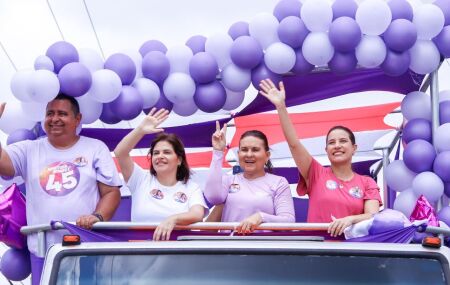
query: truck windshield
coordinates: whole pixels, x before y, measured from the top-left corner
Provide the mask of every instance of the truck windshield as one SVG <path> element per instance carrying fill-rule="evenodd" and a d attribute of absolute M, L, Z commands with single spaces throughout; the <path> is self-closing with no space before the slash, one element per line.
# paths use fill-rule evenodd
<path fill-rule="evenodd" d="M 51 284 L 107 284 L 111 285 L 134 284 L 197 285 L 262 284 L 409 284 L 447 284 L 446 274 L 443 266 L 438 259 L 416 257 L 354 256 L 275 254 L 199 254 L 195 253 L 185 254 L 166 254 L 66 256 L 61 258 L 59 268 L 55 268 Z"/>

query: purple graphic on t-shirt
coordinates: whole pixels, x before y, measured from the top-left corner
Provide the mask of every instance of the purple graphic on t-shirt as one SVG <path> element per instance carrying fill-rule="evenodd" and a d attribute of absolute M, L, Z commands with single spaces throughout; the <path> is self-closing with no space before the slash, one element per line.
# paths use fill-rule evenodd
<path fill-rule="evenodd" d="M 68 162 L 56 162 L 49 165 L 41 171 L 39 176 L 40 184 L 43 190 L 47 193 L 52 196 L 64 196 L 70 193 L 75 189 L 79 182 L 80 178 L 80 174 L 77 166 L 72 163 Z"/>

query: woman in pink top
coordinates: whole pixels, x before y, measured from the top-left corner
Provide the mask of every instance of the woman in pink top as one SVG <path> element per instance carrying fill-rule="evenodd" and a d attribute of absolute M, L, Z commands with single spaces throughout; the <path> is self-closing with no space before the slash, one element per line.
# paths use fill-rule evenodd
<path fill-rule="evenodd" d="M 222 164 L 226 142 L 226 124 L 221 130 L 218 121 L 216 131 L 212 137 L 213 155 L 210 170 L 204 191 L 205 196 L 209 202 L 215 205 L 224 204 L 220 220 L 226 222 L 241 222 L 236 231 L 241 234 L 250 233 L 263 222 L 295 222 L 295 216 L 292 196 L 288 182 L 285 178 L 266 172 L 271 169 L 269 145 L 266 137 L 262 132 L 255 130 L 245 132 L 240 138 L 238 155 L 239 164 L 244 172 L 232 175 L 222 174 Z"/>
<path fill-rule="evenodd" d="M 328 232 L 333 236 L 341 235 L 347 227 L 353 224 L 370 218 L 379 211 L 381 200 L 378 186 L 372 178 L 355 173 L 352 169 L 352 157 L 357 148 L 354 135 L 350 129 L 342 126 L 336 126 L 330 129 L 326 137 L 326 151 L 332 167 L 323 167 L 315 160 L 304 146 L 298 140 L 295 129 L 289 117 L 285 102 L 285 92 L 283 82 L 279 83 L 279 90 L 269 78 L 260 82 L 260 93 L 274 104 L 277 110 L 282 128 L 293 157 L 301 176 L 297 189 L 299 195 L 309 194 L 308 222 L 329 223 Z"/>

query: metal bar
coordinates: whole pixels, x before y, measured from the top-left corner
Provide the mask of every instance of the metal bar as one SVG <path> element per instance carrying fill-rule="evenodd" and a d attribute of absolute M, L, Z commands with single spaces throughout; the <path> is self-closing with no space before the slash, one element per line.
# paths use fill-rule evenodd
<path fill-rule="evenodd" d="M 105 60 L 105 55 L 102 47 L 96 30 L 91 16 L 90 12 L 88 8 L 85 0 L 83 0 L 83 3 L 88 17 L 97 42 L 99 48 L 102 56 L 103 60 Z"/>
<path fill-rule="evenodd" d="M 4 46 L 0 40 L 0 46 L 8 59 L 10 63 L 16 72 L 18 70 L 12 59 L 9 54 L 6 50 Z"/>
<path fill-rule="evenodd" d="M 255 229 L 258 230 L 276 230 L 287 231 L 291 230 L 314 231 L 323 231 L 327 230 L 329 223 L 264 223 Z M 160 223 L 128 222 L 98 222 L 93 225 L 93 229 L 106 229 L 129 230 L 151 230 L 156 228 Z M 234 222 L 202 222 L 184 226 L 176 226 L 175 230 L 235 230 L 240 223 Z M 45 224 L 21 227 L 21 234 L 27 235 L 38 232 L 45 232 L 53 229 L 49 225 Z M 65 228 L 60 222 L 55 223 L 53 228 L 58 230 Z"/>
<path fill-rule="evenodd" d="M 394 138 L 391 143 L 388 147 L 389 152 L 388 153 L 388 158 L 401 136 L 401 131 L 397 131 L 397 132 Z M 378 175 L 381 170 L 383 166 L 383 164 L 378 164 L 374 171 L 374 177 L 376 177 Z M 387 148 L 386 147 L 374 148 L 374 150 L 382 150 L 382 151 Z"/>
<path fill-rule="evenodd" d="M 48 0 L 46 1 L 49 9 L 52 15 L 54 21 L 58 29 L 60 35 L 63 41 L 65 41 L 65 38 L 59 25 L 53 10 L 49 1 L 50 0 Z"/>
<path fill-rule="evenodd" d="M 37 232 L 37 239 L 38 237 L 37 246 L 38 246 L 37 251 L 37 256 L 42 258 L 45 257 L 46 252 L 47 248 L 46 239 L 46 231 L 42 231 L 42 230 Z"/>
<path fill-rule="evenodd" d="M 383 158 L 382 159 L 382 163 L 381 163 L 383 170 L 383 192 L 384 202 L 385 208 L 388 208 L 388 205 L 390 205 L 389 191 L 385 177 L 386 177 L 386 169 L 390 162 L 389 157 L 389 155 L 391 151 L 390 149 L 384 148 L 382 151 Z"/>
<path fill-rule="evenodd" d="M 450 236 L 450 229 L 448 228 L 439 227 L 433 226 L 427 226 L 425 230 L 426 233 L 441 234 L 444 236 Z"/>

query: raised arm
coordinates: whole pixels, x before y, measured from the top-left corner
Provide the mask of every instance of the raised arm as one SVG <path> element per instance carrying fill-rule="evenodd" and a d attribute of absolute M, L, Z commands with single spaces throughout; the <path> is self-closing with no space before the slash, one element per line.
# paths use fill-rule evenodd
<path fill-rule="evenodd" d="M 207 179 L 204 190 L 204 193 L 207 200 L 214 205 L 223 203 L 226 198 L 228 193 L 226 189 L 223 188 L 222 181 L 222 168 L 223 152 L 226 146 L 226 123 L 221 130 L 220 125 L 218 121 L 216 121 L 216 130 L 212 136 L 213 153 L 209 171 Z"/>
<path fill-rule="evenodd" d="M 161 109 L 157 111 L 154 107 L 149 113 L 143 120 L 138 127 L 134 129 L 127 135 L 121 140 L 114 150 L 114 154 L 118 160 L 122 173 L 127 183 L 133 171 L 134 165 L 133 161 L 130 155 L 131 150 L 134 148 L 144 135 L 165 131 L 157 126 L 167 119 L 169 113 L 166 109 Z"/>
<path fill-rule="evenodd" d="M 261 89 L 259 93 L 265 97 L 276 107 L 282 129 L 295 163 L 303 178 L 307 181 L 310 166 L 312 161 L 312 157 L 305 147 L 299 142 L 294 125 L 290 119 L 285 103 L 285 91 L 283 82 L 279 82 L 279 90 L 269 78 L 261 81 L 259 85 Z"/>
<path fill-rule="evenodd" d="M 0 175 L 5 176 L 12 176 L 16 173 L 15 172 L 12 162 L 7 152 L 2 150 L 2 146 L 0 142 Z M 1 103 L 0 104 L 0 121 L 4 110 L 6 105 L 7 104 L 3 102 Z"/>

